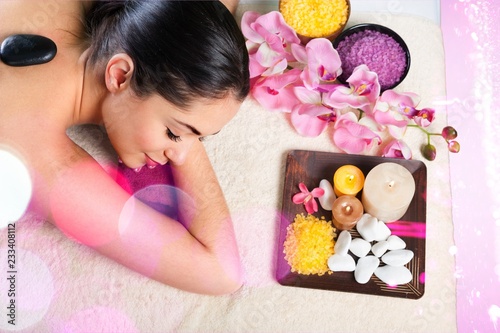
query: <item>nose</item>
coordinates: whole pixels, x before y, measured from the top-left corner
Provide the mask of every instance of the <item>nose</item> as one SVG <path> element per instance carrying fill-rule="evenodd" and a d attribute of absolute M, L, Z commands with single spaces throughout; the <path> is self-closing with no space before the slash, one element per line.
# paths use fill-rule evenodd
<path fill-rule="evenodd" d="M 194 141 L 194 140 L 183 139 L 183 141 L 178 142 L 171 146 L 166 149 L 164 153 L 170 162 L 176 165 L 181 165 L 184 163 Z"/>

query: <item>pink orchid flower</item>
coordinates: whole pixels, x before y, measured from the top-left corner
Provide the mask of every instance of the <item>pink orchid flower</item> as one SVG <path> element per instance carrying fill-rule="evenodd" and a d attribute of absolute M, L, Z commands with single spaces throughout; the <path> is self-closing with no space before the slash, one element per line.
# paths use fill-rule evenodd
<path fill-rule="evenodd" d="M 309 215 L 318 211 L 318 205 L 315 199 L 320 197 L 324 195 L 324 190 L 321 188 L 315 188 L 310 192 L 304 183 L 299 183 L 299 188 L 301 192 L 295 194 L 292 198 L 293 203 L 298 204 L 304 204 L 306 210 Z"/>
<path fill-rule="evenodd" d="M 335 90 L 331 91 L 325 99 L 325 103 L 330 106 L 340 109 L 348 107 L 359 108 L 374 104 L 380 93 L 380 85 L 378 81 L 378 76 L 375 72 L 371 72 L 366 65 L 361 65 L 356 67 L 351 75 L 347 80 L 349 87 L 339 85 Z"/>
<path fill-rule="evenodd" d="M 308 42 L 304 49 L 297 46 L 292 46 L 291 51 L 295 58 L 300 62 L 306 65 L 301 76 L 305 86 L 311 90 L 318 89 L 321 91 L 329 91 L 335 88 L 336 85 L 331 85 L 342 72 L 341 65 L 341 61 L 338 53 L 333 47 L 332 43 L 328 40 L 324 38 L 315 38 Z"/>
<path fill-rule="evenodd" d="M 410 119 L 411 119 L 417 115 L 418 114 L 418 110 L 416 108 L 416 104 L 415 106 L 411 106 L 403 104 L 400 104 L 398 110 L 398 112 Z"/>
<path fill-rule="evenodd" d="M 291 112 L 291 122 L 297 132 L 302 136 L 313 137 L 319 136 L 326 128 L 329 122 L 335 121 L 336 116 L 334 110 L 325 106 L 322 100 L 322 94 L 319 92 L 310 90 L 302 86 L 298 86 L 293 89 L 295 94 L 301 103 L 296 105 Z"/>
<path fill-rule="evenodd" d="M 381 141 L 381 137 L 375 133 L 376 129 L 376 125 L 372 118 L 366 117 L 362 118 L 359 122 L 356 115 L 352 112 L 348 112 L 338 117 L 335 123 L 334 128 L 333 140 L 336 146 L 345 152 L 351 154 L 358 154 L 367 153 L 372 148 L 374 144 L 380 145 Z"/>
<path fill-rule="evenodd" d="M 402 138 L 406 130 L 409 119 L 408 115 L 415 109 L 419 101 L 419 96 L 413 93 L 399 93 L 392 90 L 385 90 L 377 101 L 370 115 L 372 116 L 377 123 L 388 128 L 390 134 L 395 138 Z"/>
<path fill-rule="evenodd" d="M 261 75 L 267 76 L 283 72 L 287 67 L 288 61 L 295 61 L 290 49 L 292 44 L 299 44 L 300 40 L 295 32 L 285 21 L 281 13 L 273 11 L 263 15 L 252 11 L 247 11 L 242 15 L 241 27 L 243 34 L 247 39 L 246 44 L 249 55 L 250 67 L 249 65 L 251 78 Z"/>
<path fill-rule="evenodd" d="M 301 83 L 299 78 L 301 70 L 297 69 L 293 69 L 283 74 L 264 77 L 260 80 L 256 82 L 252 89 L 252 95 L 262 106 L 271 111 L 276 111 L 290 113 L 295 106 L 300 103 L 294 92 L 293 88 Z"/>
<path fill-rule="evenodd" d="M 425 108 L 423 109 L 418 111 L 417 115 L 413 117 L 414 122 L 418 125 L 422 127 L 427 127 L 431 124 L 434 119 L 435 114 L 435 110 L 430 108 Z"/>
<path fill-rule="evenodd" d="M 395 139 L 388 143 L 384 150 L 382 154 L 383 157 L 400 158 L 405 158 L 403 159 L 409 160 L 412 158 L 412 154 L 411 150 L 408 145 L 404 142 L 400 140 Z"/>

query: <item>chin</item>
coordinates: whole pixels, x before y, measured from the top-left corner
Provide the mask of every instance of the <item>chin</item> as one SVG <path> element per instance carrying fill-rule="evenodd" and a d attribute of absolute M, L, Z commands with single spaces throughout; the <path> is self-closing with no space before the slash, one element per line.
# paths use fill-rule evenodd
<path fill-rule="evenodd" d="M 143 164 L 131 163 L 125 159 L 122 159 L 119 155 L 118 157 L 118 163 L 119 165 L 134 169 L 137 168 L 139 168 L 143 166 Z"/>

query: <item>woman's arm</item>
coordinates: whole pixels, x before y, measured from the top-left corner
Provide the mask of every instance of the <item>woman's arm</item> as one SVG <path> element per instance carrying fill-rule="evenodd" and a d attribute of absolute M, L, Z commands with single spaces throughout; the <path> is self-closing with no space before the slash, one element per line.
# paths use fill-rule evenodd
<path fill-rule="evenodd" d="M 197 245 L 201 245 L 203 251 L 214 266 L 223 271 L 220 282 L 227 280 L 227 285 L 237 289 L 242 283 L 242 271 L 230 213 L 216 176 L 202 143 L 198 140 L 192 145 L 185 162 L 181 165 L 172 165 L 175 186 L 187 194 L 178 197 L 180 215 L 184 225 L 192 236 L 196 239 Z M 203 267 L 195 267 L 201 269 Z"/>
<path fill-rule="evenodd" d="M 50 196 L 53 219 L 58 227 L 70 237 L 94 248 L 105 255 L 142 274 L 174 287 L 193 292 L 208 294 L 225 294 L 236 290 L 242 285 L 242 273 L 233 228 L 228 209 L 215 175 L 202 144 L 198 142 L 192 148 L 184 164 L 174 167 L 174 175 L 177 186 L 188 195 L 178 197 L 180 210 L 183 217 L 183 224 L 159 213 L 137 200 L 132 198 L 111 179 L 90 156 L 80 159 L 60 174 Z"/>

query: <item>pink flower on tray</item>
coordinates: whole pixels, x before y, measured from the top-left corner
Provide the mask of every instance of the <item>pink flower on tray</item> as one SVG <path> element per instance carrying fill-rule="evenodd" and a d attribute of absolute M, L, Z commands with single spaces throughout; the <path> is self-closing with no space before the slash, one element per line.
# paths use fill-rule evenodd
<path fill-rule="evenodd" d="M 301 182 L 298 186 L 301 192 L 295 194 L 292 198 L 293 203 L 298 204 L 303 204 L 308 214 L 314 213 L 318 211 L 318 205 L 315 199 L 320 197 L 324 195 L 324 190 L 320 188 L 315 188 L 310 192 L 307 188 L 305 184 Z"/>
<path fill-rule="evenodd" d="M 334 90 L 329 93 L 325 99 L 325 103 L 332 107 L 340 109 L 348 107 L 359 108 L 374 104 L 380 93 L 380 85 L 378 81 L 378 77 L 376 73 L 370 71 L 366 65 L 360 65 L 354 69 L 353 73 L 347 80 L 349 87 L 340 85 Z"/>
<path fill-rule="evenodd" d="M 409 160 L 412 158 L 412 154 L 411 150 L 408 145 L 404 142 L 400 140 L 392 140 L 384 149 L 382 155 L 382 157 L 400 158 L 405 158 L 403 159 Z"/>
<path fill-rule="evenodd" d="M 283 72 L 287 67 L 288 61 L 296 61 L 291 52 L 291 44 L 299 44 L 300 40 L 295 32 L 284 20 L 283 16 L 278 11 L 273 11 L 263 15 L 252 11 L 247 11 L 242 15 L 241 27 L 243 34 L 247 39 L 246 44 L 249 55 L 250 66 L 249 66 L 251 78 L 261 75 L 267 76 Z"/>
<path fill-rule="evenodd" d="M 382 141 L 380 136 L 375 133 L 377 125 L 371 118 L 365 117 L 358 121 L 357 116 L 352 112 L 347 112 L 336 119 L 334 129 L 333 140 L 336 146 L 345 152 L 351 154 L 358 154 L 367 153 L 372 147 L 375 144 L 379 145 Z"/>

